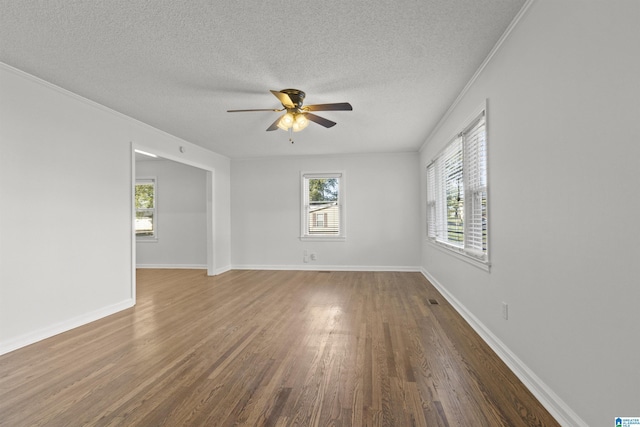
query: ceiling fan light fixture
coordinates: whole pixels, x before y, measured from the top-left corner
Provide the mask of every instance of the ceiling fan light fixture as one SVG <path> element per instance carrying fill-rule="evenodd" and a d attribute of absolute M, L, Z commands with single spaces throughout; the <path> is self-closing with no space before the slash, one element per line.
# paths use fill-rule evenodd
<path fill-rule="evenodd" d="M 293 131 L 296 132 L 300 131 L 307 127 L 309 125 L 309 121 L 305 116 L 305 114 L 301 113 L 297 113 L 295 117 L 293 125 Z"/>
<path fill-rule="evenodd" d="M 288 112 L 282 116 L 279 121 L 277 125 L 277 127 L 285 131 L 292 127 L 294 123 L 294 117 L 292 113 Z"/>

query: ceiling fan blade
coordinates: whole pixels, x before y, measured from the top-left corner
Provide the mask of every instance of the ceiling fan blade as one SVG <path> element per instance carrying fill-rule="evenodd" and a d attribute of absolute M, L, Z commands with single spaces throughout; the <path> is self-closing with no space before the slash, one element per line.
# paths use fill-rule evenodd
<path fill-rule="evenodd" d="M 352 111 L 353 109 L 350 103 L 346 102 L 340 103 L 318 104 L 309 105 L 302 107 L 302 111 Z"/>
<path fill-rule="evenodd" d="M 311 113 L 305 113 L 305 115 L 307 119 L 312 121 L 325 127 L 328 128 L 332 127 L 336 125 L 336 122 L 329 120 Z"/>
<path fill-rule="evenodd" d="M 288 94 L 278 91 L 270 90 L 272 94 L 278 98 L 285 108 L 295 108 L 295 106 Z"/>
<path fill-rule="evenodd" d="M 278 122 L 280 121 L 281 117 L 277 117 L 279 118 L 275 120 L 270 127 L 265 130 L 267 131 L 273 131 L 278 129 Z"/>
<path fill-rule="evenodd" d="M 281 109 L 241 109 L 239 110 L 227 110 L 227 112 L 249 112 L 268 111 L 274 111 L 272 112 L 284 111 Z"/>

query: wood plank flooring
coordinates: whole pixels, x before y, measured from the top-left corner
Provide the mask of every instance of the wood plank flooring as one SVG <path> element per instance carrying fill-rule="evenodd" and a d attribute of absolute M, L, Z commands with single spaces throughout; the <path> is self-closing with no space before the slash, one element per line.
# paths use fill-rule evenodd
<path fill-rule="evenodd" d="M 202 270 L 139 270 L 138 275 L 138 306 L 0 357 L 0 426 L 31 426 L 434 426 L 554 426 L 558 424 L 420 273 L 234 271 L 208 278 Z"/>

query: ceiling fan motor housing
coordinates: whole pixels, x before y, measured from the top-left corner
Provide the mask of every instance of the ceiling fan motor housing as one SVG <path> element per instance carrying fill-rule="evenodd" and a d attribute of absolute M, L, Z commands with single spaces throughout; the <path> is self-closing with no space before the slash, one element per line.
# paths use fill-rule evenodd
<path fill-rule="evenodd" d="M 284 89 L 279 92 L 281 92 L 287 94 L 297 109 L 301 108 L 303 104 L 304 99 L 306 95 L 303 91 L 296 89 Z"/>

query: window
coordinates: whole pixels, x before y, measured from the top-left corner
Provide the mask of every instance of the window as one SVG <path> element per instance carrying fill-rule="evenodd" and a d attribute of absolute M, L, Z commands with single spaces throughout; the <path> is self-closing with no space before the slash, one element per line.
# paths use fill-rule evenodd
<path fill-rule="evenodd" d="M 302 216 L 301 220 L 302 226 L 301 239 L 331 240 L 341 240 L 345 238 L 344 225 L 344 173 L 302 173 Z"/>
<path fill-rule="evenodd" d="M 157 226 L 156 203 L 156 182 L 155 178 L 149 178 L 147 179 L 140 179 L 136 180 L 135 191 L 135 206 L 136 210 L 135 227 L 136 237 L 147 239 L 153 239 L 157 238 Z"/>
<path fill-rule="evenodd" d="M 487 172 L 486 127 L 484 111 L 448 144 L 439 156 L 427 166 L 427 238 L 447 248 L 471 257 L 484 263 L 488 263 L 487 230 Z"/>

